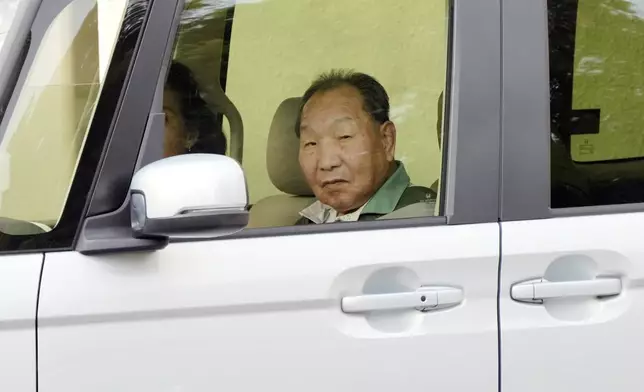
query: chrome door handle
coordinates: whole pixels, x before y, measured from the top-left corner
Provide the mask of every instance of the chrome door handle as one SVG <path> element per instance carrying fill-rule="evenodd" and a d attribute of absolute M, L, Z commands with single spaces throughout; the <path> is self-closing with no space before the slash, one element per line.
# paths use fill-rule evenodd
<path fill-rule="evenodd" d="M 445 287 L 422 287 L 416 291 L 412 292 L 405 292 L 381 294 L 366 295 L 346 297 L 342 298 L 341 303 L 342 311 L 346 313 L 361 313 L 386 310 L 414 309 L 424 312 L 448 308 L 460 304 L 463 300 L 463 292 L 461 288 Z"/>
<path fill-rule="evenodd" d="M 511 296 L 515 301 L 534 303 L 542 303 L 546 299 L 562 298 L 581 297 L 597 297 L 612 296 L 620 294 L 622 289 L 622 283 L 620 278 L 598 278 L 593 280 L 567 281 L 563 281 L 553 282 L 542 279 L 538 279 L 526 282 L 518 283 L 511 287 Z"/>

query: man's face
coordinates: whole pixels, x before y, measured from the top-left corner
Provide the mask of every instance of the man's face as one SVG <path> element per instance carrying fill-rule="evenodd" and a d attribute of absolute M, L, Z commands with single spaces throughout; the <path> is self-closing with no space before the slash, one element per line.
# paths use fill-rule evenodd
<path fill-rule="evenodd" d="M 356 209 L 366 203 L 385 181 L 389 173 L 394 157 L 396 129 L 393 123 L 377 124 L 364 109 L 361 94 L 352 86 L 344 86 L 313 95 L 303 108 L 301 116 L 299 162 L 306 179 L 318 200 L 341 213 L 346 213 Z"/>

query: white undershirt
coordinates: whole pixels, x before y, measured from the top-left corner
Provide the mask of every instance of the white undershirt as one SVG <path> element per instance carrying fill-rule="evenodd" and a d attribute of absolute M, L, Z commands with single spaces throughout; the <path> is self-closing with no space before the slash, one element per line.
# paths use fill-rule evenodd
<path fill-rule="evenodd" d="M 328 207 L 328 214 L 326 214 L 326 218 L 323 223 L 346 222 L 355 222 L 359 220 L 360 215 L 366 204 L 365 202 L 361 207 L 354 211 L 350 213 L 339 216 L 338 215 L 337 211 L 330 207 Z"/>

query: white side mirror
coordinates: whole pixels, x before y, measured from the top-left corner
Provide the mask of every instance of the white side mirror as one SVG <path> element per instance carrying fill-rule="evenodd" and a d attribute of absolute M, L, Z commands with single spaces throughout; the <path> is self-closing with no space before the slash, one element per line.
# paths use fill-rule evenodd
<path fill-rule="evenodd" d="M 248 222 L 248 196 L 245 178 L 242 168 L 234 159 L 222 155 L 206 154 L 187 154 L 173 157 L 154 162 L 144 167 L 135 174 L 130 187 L 130 204 L 132 229 L 136 237 L 202 238 L 212 238 L 232 234 L 245 228 Z"/>

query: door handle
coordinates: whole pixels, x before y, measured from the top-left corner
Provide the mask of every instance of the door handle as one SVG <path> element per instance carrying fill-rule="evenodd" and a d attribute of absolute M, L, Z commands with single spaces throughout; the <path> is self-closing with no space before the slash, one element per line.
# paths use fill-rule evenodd
<path fill-rule="evenodd" d="M 511 287 L 511 296 L 515 301 L 534 303 L 542 303 L 546 299 L 562 298 L 581 297 L 597 297 L 612 296 L 620 294 L 622 289 L 622 283 L 620 278 L 598 278 L 593 280 L 565 281 L 552 282 L 543 279 L 539 279 L 516 284 Z"/>
<path fill-rule="evenodd" d="M 460 304 L 463 300 L 463 292 L 460 288 L 442 287 L 422 287 L 416 291 L 412 292 L 405 292 L 342 297 L 341 306 L 343 312 L 348 313 L 363 313 L 375 311 L 390 310 L 413 309 L 423 312 L 448 308 Z"/>

